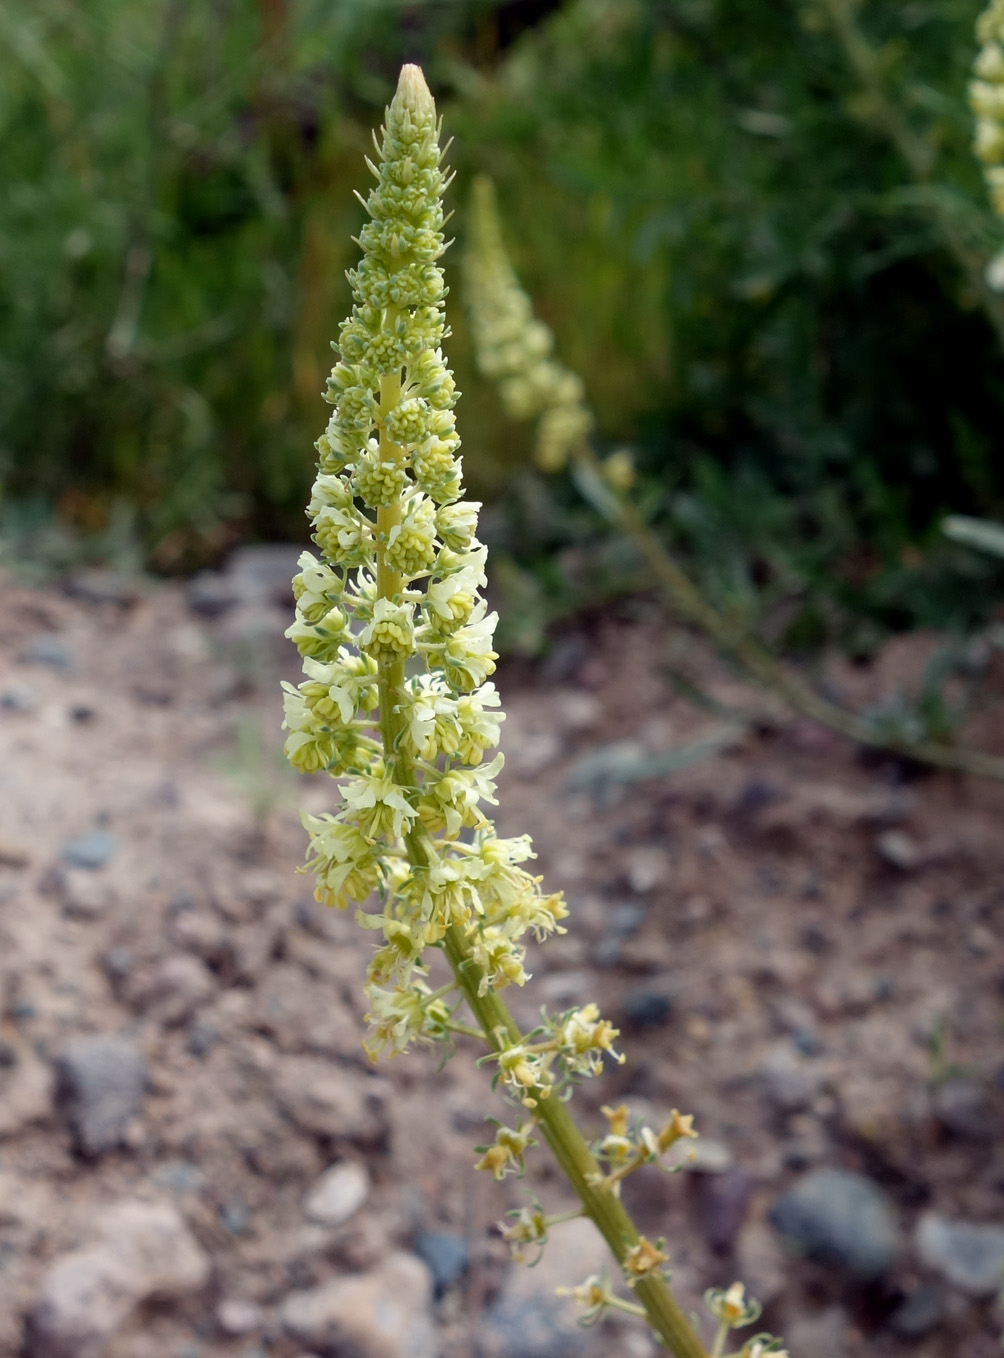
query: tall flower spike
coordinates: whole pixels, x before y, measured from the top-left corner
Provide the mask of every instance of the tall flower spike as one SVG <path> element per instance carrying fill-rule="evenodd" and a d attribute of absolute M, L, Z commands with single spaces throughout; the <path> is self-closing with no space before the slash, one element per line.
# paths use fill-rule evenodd
<path fill-rule="evenodd" d="M 974 77 L 969 86 L 970 105 L 976 118 L 975 153 L 982 163 L 992 205 L 997 214 L 1004 219 L 1004 0 L 992 0 L 977 21 L 977 36 L 981 46 L 974 65 Z M 1004 249 L 991 260 L 986 272 L 987 281 L 996 292 L 1004 291 Z"/>
<path fill-rule="evenodd" d="M 558 471 L 592 427 L 592 416 L 585 402 L 582 380 L 553 357 L 554 337 L 548 326 L 534 317 L 531 301 L 519 283 L 504 246 L 492 180 L 479 175 L 472 188 L 466 250 L 463 259 L 464 287 L 479 366 L 484 375 L 497 382 L 504 406 L 514 420 L 538 419 L 537 460 L 545 470 Z"/>
<path fill-rule="evenodd" d="M 340 907 L 356 902 L 361 923 L 383 936 L 369 969 L 370 1050 L 373 1055 L 448 1036 L 441 1005 L 421 980 L 423 950 L 441 942 L 449 926 L 462 925 L 490 988 L 525 982 L 523 934 L 553 932 L 565 912 L 559 897 L 542 895 L 538 880 L 520 866 L 532 854 L 526 839 L 500 840 L 485 814 L 502 757 L 483 758 L 498 742 L 502 715 L 492 683 L 494 620 L 481 598 L 486 550 L 475 540 L 479 505 L 461 502 L 461 467 L 453 411 L 457 392 L 439 346 L 444 334 L 443 173 L 435 107 L 420 68 L 405 66 L 371 168 L 377 181 L 365 202 L 369 217 L 359 236 L 363 259 L 349 275 L 355 304 L 338 337 L 339 357 L 325 391 L 335 410 L 318 444 L 319 468 L 308 509 L 319 557 L 305 552 L 294 585 L 298 617 L 287 633 L 304 657 L 305 682 L 286 686 L 286 755 L 303 772 L 326 770 L 341 780 L 341 807 L 332 815 L 304 818 L 318 900 Z"/>
<path fill-rule="evenodd" d="M 457 1032 L 483 1035 L 497 1083 L 533 1117 L 500 1132 L 479 1163 L 497 1176 L 522 1167 L 524 1153 L 537 1139 L 545 1141 L 628 1277 L 639 1305 L 614 1298 L 607 1304 L 644 1313 L 677 1358 L 707 1358 L 705 1350 L 658 1268 L 638 1269 L 640 1236 L 567 1110 L 565 1097 L 575 1080 L 596 1073 L 617 1032 L 588 1004 L 523 1035 L 497 992 L 525 982 L 525 934 L 541 940 L 560 929 L 566 910 L 559 894 L 545 894 L 523 865 L 534 856 L 528 837 L 499 838 L 484 808 L 494 804 L 501 711 L 492 682 L 494 618 L 483 600 L 486 552 L 476 539 L 479 505 L 463 502 L 453 379 L 442 355 L 445 289 L 441 270 L 444 176 L 435 106 L 419 68 L 405 66 L 376 147 L 375 183 L 364 203 L 370 218 L 360 232 L 361 262 L 349 275 L 355 303 L 341 330 L 326 397 L 335 409 L 318 443 L 319 467 L 308 509 L 317 555 L 305 551 L 293 583 L 297 615 L 287 634 L 303 655 L 304 682 L 285 685 L 286 753 L 305 772 L 327 771 L 339 780 L 337 810 L 304 818 L 317 899 L 340 909 L 355 903 L 359 923 L 376 936 L 367 981 L 370 1056 L 394 1055 L 416 1042 L 450 1043 Z M 425 954 L 441 947 L 452 972 L 453 982 L 434 990 L 425 979 Z M 453 1020 L 463 999 L 478 1029 Z"/>

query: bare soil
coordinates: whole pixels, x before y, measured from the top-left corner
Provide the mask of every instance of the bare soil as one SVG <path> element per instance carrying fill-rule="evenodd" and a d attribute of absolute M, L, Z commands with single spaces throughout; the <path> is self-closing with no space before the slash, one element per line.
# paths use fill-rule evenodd
<path fill-rule="evenodd" d="M 505 1114 L 466 1039 L 445 1067 L 421 1052 L 371 1071 L 361 1051 L 362 977 L 372 937 L 313 903 L 297 809 L 330 806 L 331 783 L 292 777 L 280 762 L 278 677 L 295 677 L 280 594 L 266 587 L 209 616 L 192 611 L 181 585 L 78 597 L 5 583 L 0 598 L 0 716 L 0 1356 L 22 1354 L 36 1295 L 53 1261 L 81 1243 L 101 1206 L 134 1197 L 173 1201 L 212 1263 L 210 1283 L 180 1300 L 135 1310 L 110 1340 L 109 1354 L 140 1358 L 289 1358 L 304 1351 L 282 1328 L 283 1300 L 336 1276 L 370 1270 L 425 1230 L 466 1241 L 471 1266 L 436 1305 L 437 1344 L 443 1356 L 507 1351 L 490 1320 L 502 1297 L 550 1297 L 566 1258 L 554 1232 L 554 1260 L 531 1274 L 509 1265 L 492 1225 L 532 1192 L 560 1211 L 564 1191 L 538 1151 L 528 1180 L 497 1186 L 471 1169 L 487 1113 Z M 992 1358 L 1002 1321 L 992 1304 L 945 1285 L 941 1318 L 914 1340 L 890 1326 L 905 1296 L 935 1278 L 918 1257 L 913 1236 L 922 1214 L 1004 1224 L 1004 874 L 1004 785 L 918 769 L 864 751 L 802 719 L 769 710 L 746 728 L 682 694 L 672 675 L 681 668 L 717 704 L 750 706 L 751 695 L 701 641 L 675 631 L 645 601 L 569 630 L 542 662 L 503 664 L 498 677 L 507 714 L 498 822 L 503 833 L 532 832 L 546 882 L 568 894 L 570 932 L 533 955 L 534 981 L 512 1001 L 521 1019 L 595 998 L 620 1027 L 627 1060 L 575 1094 L 582 1122 L 600 1134 L 600 1105 L 624 1101 L 654 1120 L 675 1108 L 692 1113 L 709 1147 L 694 1173 L 637 1175 L 624 1192 L 648 1234 L 665 1236 L 680 1297 L 696 1310 L 704 1288 L 742 1277 L 766 1305 L 765 1325 L 790 1337 L 793 1357 Z M 767 1217 L 787 1185 L 824 1166 L 865 1174 L 887 1198 L 901 1237 L 894 1265 L 870 1285 L 788 1254 Z M 67 1044 L 84 1034 L 122 1034 L 147 1060 L 148 1092 L 114 1148 L 82 1155 L 54 1072 Z M 916 684 L 937 638 L 903 637 L 867 667 L 831 666 L 836 691 L 861 710 Z M 373 1182 L 366 1208 L 330 1231 L 306 1219 L 303 1200 L 327 1166 L 345 1158 L 365 1163 Z M 102 828 L 114 835 L 114 852 L 95 870 L 67 867 L 65 842 Z M 971 724 L 966 738 L 1004 751 L 1000 708 Z M 646 1342 L 618 1328 L 590 1351 L 645 1355 Z M 228 1333 L 225 1305 L 252 1302 L 248 1332 Z M 669 753 L 708 740 L 702 757 L 673 773 Z M 990 659 L 983 688 L 1000 698 L 1004 676 Z"/>

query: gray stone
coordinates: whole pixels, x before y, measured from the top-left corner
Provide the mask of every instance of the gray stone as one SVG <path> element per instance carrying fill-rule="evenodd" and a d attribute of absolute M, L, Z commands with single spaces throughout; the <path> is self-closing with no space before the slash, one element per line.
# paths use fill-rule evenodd
<path fill-rule="evenodd" d="M 134 603 L 141 597 L 142 589 L 139 581 L 125 573 L 106 568 L 89 567 L 73 571 L 64 582 L 64 591 L 71 596 L 95 604 L 114 604 L 122 606 Z"/>
<path fill-rule="evenodd" d="M 131 950 L 123 946 L 117 946 L 108 950 L 102 957 L 102 966 L 111 985 L 117 988 L 128 977 L 133 967 L 135 959 Z"/>
<path fill-rule="evenodd" d="M 151 1176 L 152 1181 L 160 1188 L 177 1196 L 195 1195 L 201 1192 L 205 1185 L 205 1177 L 202 1171 L 194 1162 L 186 1160 L 175 1160 L 163 1163 L 155 1168 Z"/>
<path fill-rule="evenodd" d="M 719 1174 L 702 1176 L 697 1182 L 698 1194 L 701 1207 L 700 1217 L 708 1246 L 717 1254 L 728 1254 L 732 1249 L 745 1219 L 747 1210 L 755 1185 L 752 1176 L 740 1166 L 734 1166 Z"/>
<path fill-rule="evenodd" d="M 775 1109 L 784 1116 L 809 1107 L 820 1087 L 821 1075 L 805 1059 L 800 1057 L 785 1044 L 774 1049 L 768 1056 L 759 1070 L 759 1080 L 766 1096 Z"/>
<path fill-rule="evenodd" d="M 217 1028 L 210 1020 L 203 1018 L 195 1021 L 189 1030 L 188 1043 L 188 1050 L 197 1057 L 202 1058 L 209 1054 L 220 1038 L 220 1034 Z"/>
<path fill-rule="evenodd" d="M 344 1358 L 357 1354 L 372 1358 L 435 1358 L 437 1348 L 431 1312 L 431 1290 L 429 1274 L 424 1265 L 411 1254 L 394 1253 L 378 1268 L 369 1273 L 340 1277 L 319 1287 L 289 1295 L 280 1308 L 281 1323 L 289 1335 L 328 1358 Z"/>
<path fill-rule="evenodd" d="M 43 633 L 29 640 L 19 656 L 21 663 L 44 665 L 64 673 L 73 669 L 73 658 L 71 650 L 65 641 L 55 635 Z"/>
<path fill-rule="evenodd" d="M 264 1318 L 261 1308 L 253 1302 L 243 1299 L 232 1298 L 221 1301 L 216 1311 L 216 1321 L 223 1333 L 231 1337 L 240 1337 L 252 1333 L 261 1327 Z"/>
<path fill-rule="evenodd" d="M 355 1161 L 344 1161 L 331 1166 L 314 1185 L 305 1199 L 304 1208 L 308 1219 L 330 1227 L 336 1227 L 349 1220 L 366 1201 L 370 1190 L 370 1178 L 365 1166 Z"/>
<path fill-rule="evenodd" d="M 284 608 L 292 602 L 292 578 L 298 571 L 298 560 L 304 549 L 302 545 L 289 543 L 248 544 L 237 548 L 230 554 L 225 567 L 225 575 L 244 600 L 265 602 Z"/>
<path fill-rule="evenodd" d="M 995 1140 L 996 1131 L 994 1115 L 986 1091 L 977 1080 L 966 1077 L 952 1077 L 939 1084 L 932 1094 L 932 1106 L 938 1121 L 946 1131 L 961 1139 L 976 1142 L 990 1142 Z"/>
<path fill-rule="evenodd" d="M 37 700 L 32 689 L 24 685 L 14 685 L 4 690 L 0 695 L 0 707 L 10 711 L 28 713 L 34 710 L 37 704 Z"/>
<path fill-rule="evenodd" d="M 27 1047 L 13 1066 L 8 1066 L 0 1079 L 0 1138 L 16 1136 L 30 1126 L 48 1119 L 52 1110 L 54 1082 L 51 1068 Z"/>
<path fill-rule="evenodd" d="M 387 1131 L 384 1109 L 388 1086 L 377 1077 L 367 1075 L 347 1065 L 334 1066 L 331 1062 L 311 1057 L 290 1057 L 280 1062 L 275 1081 L 276 1100 L 280 1108 L 301 1130 L 316 1136 L 339 1138 L 363 1144 L 379 1141 Z"/>
<path fill-rule="evenodd" d="M 97 877 L 89 870 L 78 868 L 65 868 L 59 872 L 58 891 L 64 913 L 70 917 L 89 921 L 101 918 L 115 902 L 115 893 L 110 884 Z"/>
<path fill-rule="evenodd" d="M 140 1112 L 146 1087 L 146 1064 L 143 1055 L 127 1040 L 118 1037 L 95 1036 L 78 1039 L 69 1044 L 57 1060 L 60 1095 L 65 1106 L 78 1150 L 86 1156 L 98 1156 L 121 1143 L 130 1121 Z"/>
<path fill-rule="evenodd" d="M 915 840 L 901 830 L 889 829 L 880 834 L 875 841 L 875 847 L 880 857 L 888 864 L 903 872 L 914 871 L 922 862 L 922 852 Z"/>
<path fill-rule="evenodd" d="M 888 1321 L 889 1327 L 895 1334 L 908 1339 L 920 1338 L 934 1330 L 944 1317 L 946 1309 L 946 1298 L 940 1286 L 925 1283 L 921 1283 L 902 1300 L 892 1313 Z"/>
<path fill-rule="evenodd" d="M 794 1250 L 821 1264 L 835 1267 L 863 1280 L 870 1281 L 882 1277 L 891 1266 L 897 1249 L 898 1236 L 888 1203 L 876 1185 L 862 1176 L 845 1170 L 824 1169 L 810 1173 L 788 1190 L 775 1204 L 770 1213 L 770 1221 Z"/>
<path fill-rule="evenodd" d="M 217 618 L 239 602 L 240 594 L 233 581 L 226 580 L 219 572 L 205 570 L 197 573 L 189 581 L 186 588 L 186 598 L 189 608 L 199 615 L 210 618 Z"/>
<path fill-rule="evenodd" d="M 195 1010 L 212 996 L 215 986 L 214 976 L 200 959 L 189 954 L 177 954 L 164 959 L 148 971 L 137 977 L 134 985 L 130 987 L 130 997 L 137 1006 L 153 1020 L 169 1026 L 183 1023 L 192 1016 Z"/>
<path fill-rule="evenodd" d="M 541 1258 L 532 1268 L 516 1267 L 507 1275 L 504 1292 L 485 1314 L 484 1347 L 489 1358 L 579 1358 L 591 1350 L 590 1332 L 579 1326 L 579 1309 L 570 1298 L 557 1296 L 556 1288 L 575 1285 L 590 1275 L 609 1269 L 609 1252 L 601 1236 L 588 1221 L 574 1220 L 554 1228 Z M 535 1256 L 527 1254 L 528 1263 Z"/>
<path fill-rule="evenodd" d="M 98 870 L 106 865 L 118 849 L 118 841 L 111 832 L 100 830 L 65 841 L 61 847 L 60 856 L 69 867 L 88 870 Z"/>
<path fill-rule="evenodd" d="M 243 1234 L 248 1228 L 251 1218 L 251 1212 L 246 1202 L 240 1198 L 235 1198 L 221 1205 L 219 1212 L 220 1221 L 224 1227 L 231 1235 L 238 1236 Z"/>
<path fill-rule="evenodd" d="M 725 1143 L 706 1137 L 702 1134 L 688 1146 L 688 1152 L 684 1167 L 688 1172 L 715 1175 L 723 1173 L 733 1167 L 734 1159 L 732 1152 Z"/>
<path fill-rule="evenodd" d="M 950 1220 L 932 1212 L 924 1214 L 919 1222 L 915 1239 L 916 1251 L 922 1262 L 954 1286 L 973 1297 L 992 1297 L 999 1291 L 1004 1267 L 1004 1226 Z"/>
<path fill-rule="evenodd" d="M 209 1278 L 210 1262 L 174 1207 L 163 1203 L 123 1201 L 110 1208 L 99 1218 L 95 1242 L 57 1258 L 44 1275 L 28 1319 L 28 1351 L 32 1358 L 104 1358 L 108 1345 L 135 1308 L 146 1301 L 170 1301 L 201 1290 Z"/>
<path fill-rule="evenodd" d="M 623 1001 L 623 1015 L 626 1022 L 637 1028 L 652 1028 L 664 1026 L 670 1019 L 672 1012 L 672 1000 L 666 995 L 651 991 L 644 990 L 630 993 Z"/>
<path fill-rule="evenodd" d="M 785 1330 L 786 1349 L 794 1355 L 803 1355 L 807 1358 L 845 1358 L 847 1351 L 846 1342 L 849 1325 L 848 1314 L 839 1306 L 831 1306 L 818 1314 L 796 1318 Z"/>
<path fill-rule="evenodd" d="M 560 1299 L 541 1296 L 527 1299 L 503 1296 L 488 1314 L 487 1349 L 493 1358 L 573 1358 L 581 1358 L 588 1346 L 588 1336 L 579 1328 L 567 1324 L 567 1306 Z"/>
<path fill-rule="evenodd" d="M 465 1276 L 470 1260 L 470 1251 L 467 1239 L 454 1233 L 423 1231 L 417 1233 L 413 1243 L 416 1255 L 424 1262 L 432 1277 L 435 1297 L 438 1301 Z"/>

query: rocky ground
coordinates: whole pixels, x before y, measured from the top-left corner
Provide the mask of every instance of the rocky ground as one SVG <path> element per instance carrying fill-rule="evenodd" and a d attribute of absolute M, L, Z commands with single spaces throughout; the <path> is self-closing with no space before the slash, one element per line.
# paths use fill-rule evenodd
<path fill-rule="evenodd" d="M 541 1153 L 524 1183 L 498 1186 L 470 1168 L 495 1102 L 466 1042 L 443 1071 L 423 1053 L 371 1070 L 360 1052 L 360 982 L 370 941 L 346 918 L 317 907 L 296 867 L 304 847 L 296 807 L 324 808 L 332 787 L 286 775 L 277 754 L 278 676 L 296 671 L 284 647 L 291 553 L 270 549 L 238 553 L 226 574 L 148 591 L 94 572 L 47 592 L 3 583 L 0 605 L 0 1355 L 61 1358 L 521 1358 L 655 1353 L 639 1327 L 581 1331 L 553 1290 L 601 1267 L 604 1252 L 580 1222 L 557 1229 L 537 1269 L 510 1265 L 492 1225 L 533 1193 L 555 1211 L 568 1201 Z M 1004 1258 L 1003 785 L 906 768 L 781 713 L 744 726 L 679 694 L 678 669 L 720 704 L 750 699 L 718 662 L 642 603 L 564 634 L 544 662 L 504 666 L 499 676 L 507 712 L 500 822 L 505 833 L 533 832 L 546 878 L 570 897 L 571 931 L 534 957 L 534 982 L 513 1001 L 522 1018 L 595 997 L 621 1028 L 628 1061 L 575 1096 L 582 1119 L 599 1132 L 599 1104 L 624 1101 L 653 1121 L 675 1107 L 694 1113 L 703 1135 L 696 1164 L 681 1176 L 636 1175 L 624 1193 L 649 1235 L 665 1235 L 680 1296 L 695 1309 L 704 1288 L 743 1277 L 796 1358 L 992 1358 L 1004 1318 L 994 1307 Z M 835 690 L 860 707 L 895 698 L 919 674 L 933 639 L 899 641 L 868 668 L 835 667 Z M 989 651 L 969 657 L 990 695 L 1004 693 L 1002 667 Z M 1004 735 L 993 709 L 968 736 L 1000 751 Z"/>

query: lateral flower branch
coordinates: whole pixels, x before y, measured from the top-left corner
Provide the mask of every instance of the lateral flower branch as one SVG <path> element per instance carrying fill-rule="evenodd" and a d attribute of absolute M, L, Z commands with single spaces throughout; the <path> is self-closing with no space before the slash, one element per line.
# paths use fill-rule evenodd
<path fill-rule="evenodd" d="M 340 805 L 334 813 L 304 817 L 318 900 L 341 909 L 355 904 L 357 920 L 378 942 L 366 978 L 370 1057 L 392 1056 L 419 1042 L 451 1046 L 459 1033 L 481 1038 L 487 1050 L 484 1060 L 516 1111 L 515 1128 L 500 1124 L 477 1166 L 499 1177 L 523 1170 L 525 1154 L 538 1142 L 547 1143 L 582 1204 L 610 1246 L 632 1300 L 616 1296 L 605 1282 L 603 1306 L 638 1311 L 676 1358 L 707 1358 L 707 1350 L 667 1285 L 664 1248 L 641 1237 L 619 1199 L 622 1177 L 694 1134 L 688 1119 L 676 1114 L 666 1130 L 630 1129 L 622 1109 L 611 1116 L 611 1133 L 590 1147 L 566 1106 L 573 1082 L 598 1072 L 619 1034 L 592 1003 L 548 1017 L 532 1033 L 521 1032 L 500 996 L 505 987 L 525 985 L 525 939 L 562 932 L 567 906 L 523 866 L 534 857 L 529 837 L 500 838 L 482 807 L 494 803 L 501 713 L 493 684 L 495 617 L 482 601 L 487 551 L 476 538 L 479 505 L 464 501 L 453 408 L 458 397 L 439 345 L 445 337 L 442 196 L 449 180 L 442 167 L 436 109 L 420 68 L 405 65 L 370 167 L 376 181 L 364 203 L 370 218 L 360 233 L 361 263 L 349 274 L 355 305 L 341 329 L 326 395 L 335 410 L 317 445 L 320 466 L 308 509 L 318 554 L 304 553 L 294 583 L 297 617 L 287 634 L 303 654 L 304 682 L 285 686 L 286 753 L 296 769 L 336 776 Z M 504 1229 L 515 1251 L 542 1246 L 557 1217 L 534 1205 Z M 432 987 L 426 965 L 431 948 L 443 951 L 453 973 L 449 985 Z M 474 1024 L 457 1016 L 465 1003 Z"/>
<path fill-rule="evenodd" d="M 784 666 L 744 623 L 728 617 L 706 600 L 648 522 L 631 493 L 635 477 L 630 451 L 622 447 L 601 460 L 589 437 L 594 422 L 580 378 L 562 366 L 553 353 L 554 337 L 548 326 L 534 317 L 531 300 L 521 285 L 506 251 L 492 181 L 483 175 L 474 182 L 463 263 L 465 296 L 479 371 L 496 383 L 505 411 L 515 420 L 537 420 L 537 461 L 545 471 L 556 471 L 569 464 L 577 485 L 593 506 L 630 540 L 674 611 L 701 629 L 737 661 L 756 684 L 802 714 L 864 745 L 884 749 L 938 768 L 1004 780 L 1004 758 L 959 746 L 907 739 L 828 700 Z M 992 0 L 996 11 L 1004 15 L 1004 0 Z M 996 88 L 1001 92 L 1002 124 L 1004 128 L 1004 83 Z M 747 711 L 745 718 L 754 723 L 759 714 Z"/>

